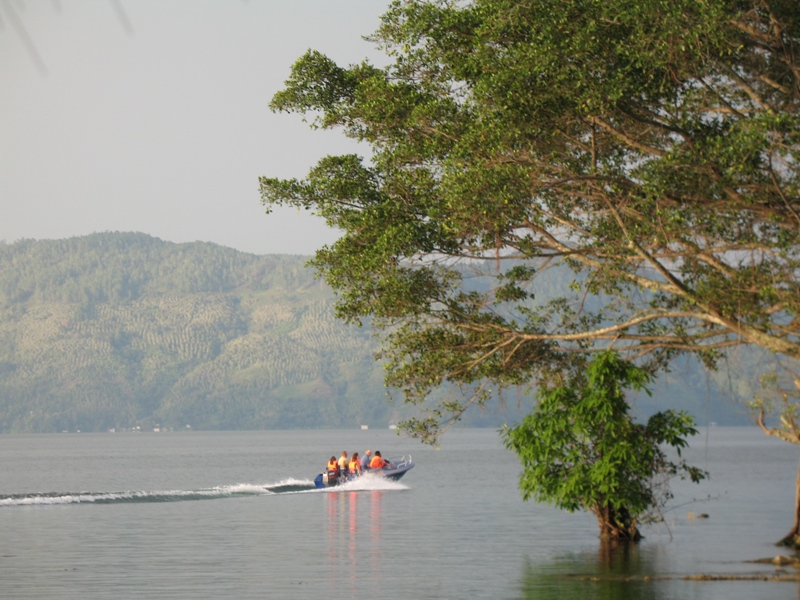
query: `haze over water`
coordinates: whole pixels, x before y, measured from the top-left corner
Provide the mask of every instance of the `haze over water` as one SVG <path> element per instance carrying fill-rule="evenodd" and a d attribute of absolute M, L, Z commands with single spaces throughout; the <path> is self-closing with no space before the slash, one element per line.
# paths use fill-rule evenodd
<path fill-rule="evenodd" d="M 0 597 L 5 598 L 494 598 L 523 599 L 603 598 L 714 599 L 798 597 L 798 583 L 755 581 L 688 581 L 681 578 L 693 574 L 773 575 L 777 568 L 745 561 L 787 552 L 772 545 L 790 528 L 797 460 L 796 448 L 765 437 L 754 427 L 704 429 L 686 455 L 689 462 L 709 470 L 712 478 L 700 485 L 678 484 L 667 525 L 644 530 L 646 538 L 640 545 L 608 552 L 600 547 L 595 520 L 587 514 L 567 514 L 545 505 L 523 502 L 515 484 L 520 468 L 493 430 L 464 430 L 447 433 L 439 451 L 388 431 L 193 432 L 160 434 L 0 435 L 0 529 L 4 545 L 0 558 Z M 314 490 L 312 481 L 330 455 L 363 450 L 368 447 L 394 459 L 411 453 L 418 466 L 399 482 L 367 481 L 332 490 Z M 689 513 L 708 513 L 709 519 L 689 519 Z"/>

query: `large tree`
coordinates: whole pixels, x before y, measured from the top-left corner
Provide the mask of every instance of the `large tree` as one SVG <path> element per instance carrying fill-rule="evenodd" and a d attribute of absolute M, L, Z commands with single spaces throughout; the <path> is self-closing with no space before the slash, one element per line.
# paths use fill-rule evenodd
<path fill-rule="evenodd" d="M 368 317 L 383 331 L 388 384 L 401 389 L 408 401 L 422 403 L 438 388 L 462 387 L 466 396 L 447 395 L 407 428 L 429 442 L 472 403 L 481 403 L 509 386 L 578 389 L 582 380 L 581 356 L 610 347 L 656 370 L 678 353 L 694 352 L 710 365 L 725 350 L 741 344 L 753 344 L 790 361 L 800 360 L 800 289 L 798 282 L 800 227 L 800 14 L 795 0 L 536 0 L 526 3 L 500 0 L 395 1 L 372 38 L 392 59 L 383 69 L 364 63 L 343 68 L 314 50 L 297 60 L 285 89 L 273 97 L 273 110 L 305 113 L 317 127 L 337 128 L 369 146 L 369 157 L 333 156 L 322 159 L 304 180 L 261 179 L 262 197 L 267 205 L 286 204 L 313 210 L 344 233 L 337 243 L 318 252 L 313 263 L 339 294 L 338 315 L 355 322 Z M 549 271 L 563 265 L 575 272 L 570 292 L 551 300 Z M 786 541 L 798 541 L 796 525 Z"/>
<path fill-rule="evenodd" d="M 326 156 L 301 180 L 261 179 L 262 197 L 268 205 L 286 204 L 311 209 L 344 232 L 340 240 L 318 252 L 313 262 L 339 294 L 338 315 L 356 321 L 367 317 L 384 330 L 389 382 L 417 402 L 445 382 L 467 387 L 469 402 L 449 397 L 415 425 L 417 435 L 434 437 L 442 421 L 459 416 L 470 402 L 481 402 L 500 388 L 545 381 L 570 358 L 612 345 L 629 357 L 664 366 L 677 352 L 695 352 L 711 363 L 721 350 L 740 344 L 755 344 L 787 357 L 800 358 L 798 269 L 800 134 L 800 14 L 795 0 L 536 0 L 412 1 L 394 2 L 371 39 L 392 58 L 385 68 L 365 63 L 343 67 L 312 50 L 296 62 L 284 89 L 271 100 L 273 110 L 304 113 L 319 127 L 336 128 L 369 145 L 370 157 Z M 564 264 L 576 273 L 569 295 L 544 303 L 537 300 L 550 268 Z"/>

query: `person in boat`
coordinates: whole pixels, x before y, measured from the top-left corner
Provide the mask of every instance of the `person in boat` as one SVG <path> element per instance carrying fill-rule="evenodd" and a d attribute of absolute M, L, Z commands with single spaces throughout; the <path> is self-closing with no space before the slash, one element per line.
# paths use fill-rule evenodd
<path fill-rule="evenodd" d="M 362 472 L 367 471 L 370 467 L 370 462 L 372 458 L 370 449 L 366 449 L 364 456 L 361 459 L 361 466 Z"/>
<path fill-rule="evenodd" d="M 326 469 L 327 473 L 334 473 L 338 476 L 340 472 L 339 465 L 337 461 L 335 456 L 331 456 L 330 460 L 328 462 Z"/>
<path fill-rule="evenodd" d="M 361 463 L 359 459 L 358 452 L 353 453 L 351 460 L 348 467 L 348 473 L 350 477 L 361 475 L 362 473 Z"/>
<path fill-rule="evenodd" d="M 382 458 L 380 451 L 376 451 L 374 456 L 371 460 L 369 466 L 370 469 L 382 469 L 385 467 L 390 466 L 388 462 Z"/>
<path fill-rule="evenodd" d="M 341 473 L 347 473 L 349 462 L 348 455 L 346 451 L 342 451 L 342 453 L 338 461 L 339 469 Z"/>

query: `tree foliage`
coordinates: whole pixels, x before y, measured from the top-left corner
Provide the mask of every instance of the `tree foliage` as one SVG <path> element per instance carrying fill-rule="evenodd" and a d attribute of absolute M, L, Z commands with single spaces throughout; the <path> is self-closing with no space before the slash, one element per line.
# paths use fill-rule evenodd
<path fill-rule="evenodd" d="M 585 510 L 592 512 L 598 520 L 601 537 L 636 541 L 640 538 L 638 523 L 661 521 L 661 509 L 671 497 L 667 483 L 670 478 L 678 476 L 697 482 L 706 477 L 704 472 L 681 461 L 676 463 L 669 460 L 661 446 L 669 446 L 679 451 L 687 445 L 686 437 L 697 433 L 691 418 L 685 413 L 669 410 L 652 415 L 646 424 L 633 423 L 624 390 L 647 391 L 646 385 L 651 379 L 650 375 L 610 351 L 597 356 L 589 365 L 583 387 L 563 386 L 541 391 L 535 410 L 517 426 L 503 431 L 506 445 L 517 453 L 524 467 L 519 484 L 525 498 L 548 502 L 568 511 Z"/>
<path fill-rule="evenodd" d="M 445 381 L 466 386 L 471 400 L 441 404 L 416 425 L 419 436 L 435 437 L 439 423 L 504 387 L 522 385 L 564 367 L 565 356 L 613 347 L 661 367 L 679 352 L 696 352 L 710 365 L 723 350 L 743 342 L 796 358 L 800 357 L 799 309 L 800 163 L 800 15 L 795 0 L 538 0 L 524 3 L 501 0 L 397 0 L 371 39 L 388 53 L 391 63 L 382 69 L 365 63 L 343 67 L 312 50 L 296 62 L 285 88 L 272 99 L 273 110 L 307 114 L 319 128 L 338 128 L 371 148 L 369 160 L 353 155 L 325 157 L 302 180 L 260 179 L 264 203 L 312 209 L 345 235 L 317 253 L 314 264 L 339 294 L 338 314 L 355 322 L 367 317 L 386 330 L 385 355 L 389 362 L 388 381 L 416 403 Z M 537 292 L 549 269 L 564 263 L 576 272 L 572 293 L 543 304 Z"/>

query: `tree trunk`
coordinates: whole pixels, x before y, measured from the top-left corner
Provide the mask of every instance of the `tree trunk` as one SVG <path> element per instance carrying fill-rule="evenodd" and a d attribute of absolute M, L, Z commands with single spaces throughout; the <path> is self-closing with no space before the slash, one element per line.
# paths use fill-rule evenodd
<path fill-rule="evenodd" d="M 615 541 L 625 541 L 638 542 L 642 537 L 636 525 L 635 519 L 631 517 L 630 513 L 624 508 L 616 510 L 609 505 L 594 507 L 593 512 L 597 518 L 600 529 L 600 538 L 604 540 Z"/>
<path fill-rule="evenodd" d="M 798 475 L 796 479 L 796 489 L 794 515 L 794 525 L 790 531 L 778 544 L 800 549 L 800 464 L 798 467 Z"/>

